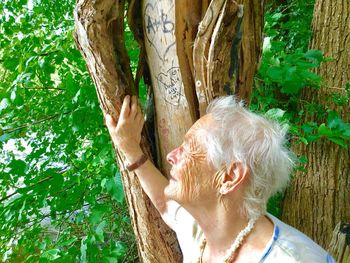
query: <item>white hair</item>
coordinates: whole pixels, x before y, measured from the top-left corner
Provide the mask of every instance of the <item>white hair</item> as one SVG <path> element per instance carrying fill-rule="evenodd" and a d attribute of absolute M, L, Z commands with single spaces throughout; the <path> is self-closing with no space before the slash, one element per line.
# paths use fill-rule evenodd
<path fill-rule="evenodd" d="M 294 163 L 294 156 L 286 145 L 286 135 L 288 128 L 276 122 L 254 113 L 246 109 L 242 102 L 237 102 L 233 95 L 214 99 L 209 105 L 206 112 L 211 115 L 216 123 L 215 127 L 210 127 L 207 138 L 208 157 L 217 170 L 224 165 L 228 167 L 234 161 L 238 161 L 249 168 L 250 174 L 242 208 L 245 215 L 249 218 L 256 218 L 265 213 L 268 199 L 274 194 L 281 191 L 287 186 Z"/>

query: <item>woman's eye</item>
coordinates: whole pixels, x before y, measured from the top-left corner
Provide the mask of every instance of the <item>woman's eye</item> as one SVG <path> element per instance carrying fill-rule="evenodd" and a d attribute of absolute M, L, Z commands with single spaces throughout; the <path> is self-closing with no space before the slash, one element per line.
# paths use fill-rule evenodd
<path fill-rule="evenodd" d="M 190 155 L 192 151 L 191 150 L 190 146 L 188 145 L 184 145 L 183 150 L 185 154 Z"/>

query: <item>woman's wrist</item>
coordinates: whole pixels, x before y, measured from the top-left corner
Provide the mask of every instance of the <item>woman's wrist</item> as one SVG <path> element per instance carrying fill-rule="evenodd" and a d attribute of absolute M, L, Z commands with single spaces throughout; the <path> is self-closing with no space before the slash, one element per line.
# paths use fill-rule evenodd
<path fill-rule="evenodd" d="M 128 163 L 131 164 L 137 162 L 143 154 L 143 152 L 141 148 L 139 147 L 131 150 L 129 150 L 124 152 L 124 154 L 126 158 Z"/>

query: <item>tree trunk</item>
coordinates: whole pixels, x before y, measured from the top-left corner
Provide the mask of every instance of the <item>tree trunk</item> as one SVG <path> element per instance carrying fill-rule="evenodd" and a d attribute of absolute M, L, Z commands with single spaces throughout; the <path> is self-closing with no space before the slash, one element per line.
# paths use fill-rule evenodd
<path fill-rule="evenodd" d="M 123 36 L 124 30 L 124 1 L 104 0 L 105 1 L 82 0 L 77 2 L 75 13 L 76 30 L 75 35 L 76 44 L 80 49 L 87 62 L 88 69 L 96 86 L 96 89 L 102 111 L 111 114 L 116 120 L 120 113 L 122 100 L 125 94 L 136 94 L 136 90 L 131 71 Z M 125 171 L 124 158 L 116 148 L 115 149 L 118 165 L 121 171 L 125 194 L 133 226 L 138 244 L 139 257 L 145 262 L 181 262 L 181 256 L 175 236 L 173 234 L 160 218 L 159 214 L 142 190 L 135 174 Z M 142 137 L 142 146 L 145 153 L 152 159 L 145 136 Z"/>
<path fill-rule="evenodd" d="M 338 263 L 349 263 L 350 261 L 350 225 L 349 223 L 345 223 L 339 222 L 334 230 L 332 235 L 332 239 L 328 247 L 329 252 Z"/>
<path fill-rule="evenodd" d="M 152 158 L 150 148 L 155 148 L 154 161 L 166 176 L 170 170 L 166 160 L 166 154 L 181 143 L 184 135 L 189 128 L 203 113 L 208 102 L 218 95 L 235 93 L 249 102 L 251 88 L 260 53 L 262 26 L 263 5 L 252 0 L 243 0 L 239 1 L 225 0 L 202 1 L 146 0 L 142 1 L 130 0 L 128 4 L 128 23 L 140 46 L 140 55 L 138 71 L 133 79 L 123 37 L 124 1 L 100 0 L 79 0 L 75 11 L 76 33 L 76 42 L 86 60 L 89 71 L 95 84 L 102 110 L 118 119 L 122 99 L 125 94 L 138 94 L 138 82 L 143 74 L 150 96 L 154 98 L 154 110 L 148 113 L 147 120 L 154 119 L 154 133 L 149 128 L 142 141 L 143 150 Z M 138 245 L 139 256 L 142 262 L 181 262 L 181 257 L 175 236 L 165 225 L 148 199 L 142 191 L 135 175 L 122 172 L 125 193 Z M 119 168 L 124 168 L 123 156 L 115 149 Z M 200 82 L 204 85 L 194 85 Z M 147 127 L 153 126 L 148 122 Z"/>
<path fill-rule="evenodd" d="M 204 114 L 207 104 L 216 96 L 235 93 L 249 103 L 253 79 L 260 56 L 260 48 L 262 36 L 262 18 L 263 14 L 262 3 L 253 5 L 253 1 L 227 1 L 221 0 L 211 1 L 208 8 L 207 1 L 167 1 L 145 0 L 143 4 L 143 23 L 147 58 L 155 100 L 156 118 L 156 125 L 158 132 L 160 159 L 165 174 L 169 172 L 170 167 L 165 158 L 167 153 L 182 143 L 184 134 L 199 117 Z"/>
<path fill-rule="evenodd" d="M 294 150 L 299 156 L 304 155 L 307 159 L 306 172 L 297 172 L 294 180 L 285 197 L 282 219 L 307 234 L 324 247 L 328 245 L 335 225 L 340 221 L 350 222 L 350 155 L 349 148 L 345 149 L 325 139 L 321 139 L 306 146 L 302 144 L 293 146 Z M 313 37 L 311 43 L 311 49 L 320 49 L 326 57 L 332 57 L 333 61 L 323 62 L 316 72 L 325 80 L 320 90 L 307 89 L 303 92 L 301 100 L 324 105 L 326 110 L 337 110 L 344 121 L 350 122 L 349 108 L 349 100 L 344 107 L 336 106 L 332 99 L 335 93 L 346 96 L 346 84 L 350 82 L 350 6 L 347 1 L 339 0 L 317 0 L 314 8 L 313 29 Z M 307 109 L 300 105 L 300 109 L 306 112 L 305 118 L 301 123 L 308 121 L 318 121 L 316 113 L 307 113 Z"/>

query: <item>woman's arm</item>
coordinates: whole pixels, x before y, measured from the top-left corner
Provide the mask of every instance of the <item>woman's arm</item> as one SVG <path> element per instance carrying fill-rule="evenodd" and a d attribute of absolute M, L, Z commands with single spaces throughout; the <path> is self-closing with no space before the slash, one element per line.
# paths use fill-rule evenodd
<path fill-rule="evenodd" d="M 130 164 L 137 162 L 143 154 L 140 145 L 141 137 L 141 133 L 144 123 L 144 117 L 136 97 L 126 96 L 124 99 L 119 119 L 117 123 L 109 114 L 105 116 L 107 126 L 113 141 L 120 151 L 121 150 Z M 136 169 L 134 171 L 137 175 L 143 189 L 164 219 L 165 214 L 167 210 L 167 200 L 164 194 L 164 189 L 167 185 L 168 181 L 154 165 L 150 160 L 148 160 Z"/>

